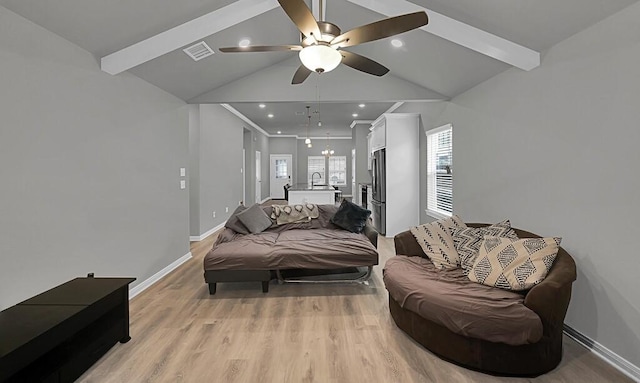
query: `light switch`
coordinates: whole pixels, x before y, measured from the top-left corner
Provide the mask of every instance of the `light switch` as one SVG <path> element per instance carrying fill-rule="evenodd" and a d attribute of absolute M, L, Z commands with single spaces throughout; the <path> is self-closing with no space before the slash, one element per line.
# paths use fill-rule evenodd
<path fill-rule="evenodd" d="M 180 168 L 180 176 L 182 177 L 186 176 L 186 168 Z"/>
<path fill-rule="evenodd" d="M 180 183 L 180 187 L 181 189 L 185 189 L 186 187 L 186 180 L 181 180 Z"/>

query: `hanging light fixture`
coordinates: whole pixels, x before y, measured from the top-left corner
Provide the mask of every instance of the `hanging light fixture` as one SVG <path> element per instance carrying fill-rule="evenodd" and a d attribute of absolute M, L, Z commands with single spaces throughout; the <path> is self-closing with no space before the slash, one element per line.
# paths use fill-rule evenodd
<path fill-rule="evenodd" d="M 311 149 L 312 145 L 311 140 L 309 135 L 310 131 L 310 123 L 311 117 L 310 110 L 310 106 L 306 106 L 307 110 L 307 136 L 305 140 L 305 143 L 309 149 L 310 147 Z"/>
<path fill-rule="evenodd" d="M 327 133 L 326 148 L 326 149 L 321 152 L 323 156 L 329 157 L 334 154 L 334 150 L 330 149 L 329 144 L 329 133 Z"/>
<path fill-rule="evenodd" d="M 331 71 L 337 67 L 342 60 L 342 56 L 335 47 L 331 47 L 330 45 L 323 42 L 319 42 L 318 45 L 313 45 L 303 48 L 299 53 L 299 57 L 303 65 L 310 70 L 319 73 L 323 73 Z"/>
<path fill-rule="evenodd" d="M 320 99 L 319 80 L 319 75 L 316 79 L 316 92 L 317 108 L 316 112 L 318 116 L 318 124 L 317 122 L 318 127 L 321 127 L 322 125 L 320 115 Z"/>

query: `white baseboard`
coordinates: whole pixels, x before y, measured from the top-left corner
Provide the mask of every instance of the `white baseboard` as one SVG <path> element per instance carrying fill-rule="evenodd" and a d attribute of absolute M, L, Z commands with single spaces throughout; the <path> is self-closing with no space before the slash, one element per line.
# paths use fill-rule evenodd
<path fill-rule="evenodd" d="M 260 202 L 261 204 L 264 203 L 269 200 L 273 198 L 269 197 L 271 196 L 267 197 Z"/>
<path fill-rule="evenodd" d="M 569 337 L 582 345 L 627 376 L 637 382 L 640 382 L 640 368 L 636 366 L 617 354 L 596 341 L 590 338 L 569 326 L 565 324 L 564 327 L 564 333 Z"/>
<path fill-rule="evenodd" d="M 190 241 L 201 241 L 205 239 L 217 231 L 222 229 L 225 225 L 227 221 L 225 219 L 225 221 L 199 236 L 190 236 Z"/>
<path fill-rule="evenodd" d="M 192 258 L 191 252 L 189 252 L 150 277 L 134 287 L 129 290 L 129 299 L 131 299 L 139 294 L 160 280 L 171 272 L 178 267 L 187 261 Z"/>

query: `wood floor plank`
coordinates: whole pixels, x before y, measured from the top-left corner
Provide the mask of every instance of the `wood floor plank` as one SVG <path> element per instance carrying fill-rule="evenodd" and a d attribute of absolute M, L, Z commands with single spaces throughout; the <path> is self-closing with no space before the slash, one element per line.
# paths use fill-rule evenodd
<path fill-rule="evenodd" d="M 402 383 L 497 382 L 501 383 L 612 382 L 633 382 L 624 375 L 569 338 L 564 338 L 564 358 L 558 368 L 538 378 L 496 377 L 465 369 L 440 359 L 415 342 L 396 327 L 389 313 L 386 293 L 381 276 L 382 266 L 394 253 L 393 239 L 379 238 L 380 265 L 376 266 L 370 284 L 306 285 L 271 283 L 269 293 L 262 293 L 260 283 L 219 283 L 216 295 L 211 296 L 203 279 L 202 259 L 217 238 L 215 234 L 204 240 L 191 243 L 192 258 L 166 277 L 130 301 L 131 342 L 118 344 L 80 378 L 79 382 L 111 383 L 152 382 L 271 382 Z"/>

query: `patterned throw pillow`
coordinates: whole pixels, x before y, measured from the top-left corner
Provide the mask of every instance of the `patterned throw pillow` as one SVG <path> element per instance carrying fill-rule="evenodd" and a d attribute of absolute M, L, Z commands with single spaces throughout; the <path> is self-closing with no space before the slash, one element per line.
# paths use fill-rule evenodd
<path fill-rule="evenodd" d="M 458 216 L 454 216 L 411 228 L 411 232 L 422 249 L 427 256 L 438 269 L 449 269 L 458 267 L 460 263 L 460 259 L 456 250 L 450 230 L 452 228 L 466 228 L 466 226 Z"/>
<path fill-rule="evenodd" d="M 516 240 L 512 239 L 487 236 L 481 244 L 479 253 L 468 276 L 471 281 L 504 289 L 518 291 L 527 290 L 539 283 L 546 277 L 557 255 L 561 239 L 556 237 L 544 238 L 526 238 Z"/>
<path fill-rule="evenodd" d="M 509 219 L 489 226 L 478 228 L 453 228 L 451 232 L 456 249 L 460 258 L 460 264 L 464 274 L 467 275 L 471 269 L 478 254 L 481 243 L 485 236 L 491 236 L 518 239 L 517 235 L 511 228 Z"/>

